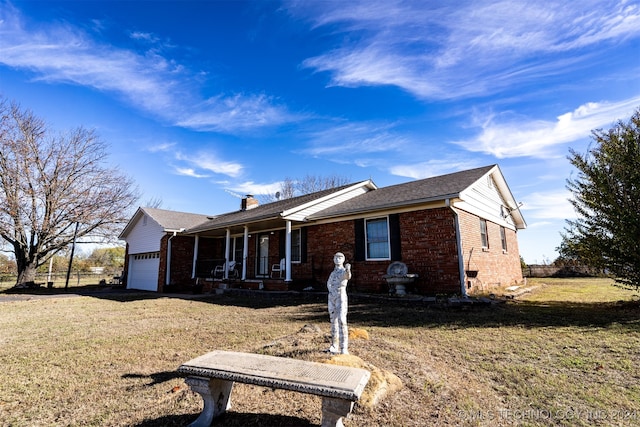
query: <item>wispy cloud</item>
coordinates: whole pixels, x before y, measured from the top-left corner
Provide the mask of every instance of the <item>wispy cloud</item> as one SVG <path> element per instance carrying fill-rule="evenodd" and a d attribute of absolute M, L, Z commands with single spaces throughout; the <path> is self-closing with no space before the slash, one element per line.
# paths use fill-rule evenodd
<path fill-rule="evenodd" d="M 480 152 L 493 155 L 498 158 L 523 157 L 536 157 L 540 158 L 566 156 L 566 150 L 560 151 L 553 149 L 557 146 L 588 137 L 593 129 L 612 126 L 618 120 L 623 120 L 630 116 L 640 103 L 640 96 L 614 103 L 598 102 L 588 103 L 578 107 L 573 111 L 565 113 L 557 117 L 555 121 L 532 119 L 528 117 L 507 113 L 496 115 L 491 114 L 486 116 L 476 115 L 473 125 L 480 128 L 480 132 L 471 139 L 452 142 L 472 152 Z"/>
<path fill-rule="evenodd" d="M 407 142 L 407 138 L 398 132 L 394 131 L 394 124 L 390 123 L 358 122 L 351 122 L 326 127 L 320 131 L 311 132 L 307 135 L 308 147 L 300 151 L 310 155 L 337 159 L 341 158 L 352 159 L 364 154 L 381 153 L 400 150 Z"/>
<path fill-rule="evenodd" d="M 538 77 L 568 72 L 567 66 L 576 66 L 590 54 L 584 49 L 640 36 L 640 6 L 623 0 L 614 3 L 588 0 L 566 7 L 565 1 L 546 1 L 540 4 L 513 0 L 495 1 L 466 1 L 436 4 L 419 1 L 362 0 L 343 3 L 338 9 L 330 2 L 318 2 L 310 5 L 305 2 L 289 2 L 288 9 L 292 15 L 310 21 L 315 28 L 325 27 L 334 32 L 348 33 L 339 47 L 303 61 L 305 67 L 331 74 L 331 85 L 347 86 L 378 85 L 395 85 L 419 98 L 430 99 L 446 99 L 488 94 Z M 570 50 L 573 58 L 570 63 L 564 58 Z"/>
<path fill-rule="evenodd" d="M 196 178 L 209 178 L 210 176 L 211 175 L 201 174 L 197 173 L 193 168 L 183 167 L 174 167 L 174 172 L 178 175 L 191 177 Z"/>
<path fill-rule="evenodd" d="M 281 189 L 281 182 L 267 183 L 256 183 L 252 181 L 246 181 L 227 187 L 227 191 L 232 193 L 238 193 L 244 195 L 248 194 L 255 195 L 269 195 L 274 194 Z"/>
<path fill-rule="evenodd" d="M 153 153 L 163 152 L 167 152 L 173 150 L 177 145 L 176 143 L 172 142 L 168 142 L 166 143 L 162 143 L 146 147 L 146 151 Z"/>
<path fill-rule="evenodd" d="M 150 43 L 156 43 L 161 39 L 155 35 L 151 33 L 144 32 L 138 31 L 133 31 L 130 33 L 130 37 L 135 40 L 139 40 Z"/>
<path fill-rule="evenodd" d="M 481 166 L 475 161 L 462 161 L 448 158 L 450 159 L 445 159 L 429 160 L 424 162 L 414 163 L 409 162 L 393 166 L 389 170 L 390 173 L 397 176 L 408 177 L 416 179 L 422 179 L 472 168 Z"/>
<path fill-rule="evenodd" d="M 301 120 L 303 116 L 288 112 L 286 108 L 279 106 L 271 99 L 264 95 L 235 95 L 231 96 L 219 96 L 203 101 L 196 107 L 196 111 L 190 111 L 182 118 L 177 121 L 177 125 L 193 129 L 228 132 L 232 133 L 262 127 L 274 126 L 282 124 Z"/>
<path fill-rule="evenodd" d="M 209 130 L 232 133 L 269 126 L 277 126 L 297 119 L 284 106 L 272 104 L 270 99 L 261 95 L 220 94 L 207 100 L 198 99 L 194 94 L 201 89 L 196 86 L 198 70 L 191 70 L 172 59 L 161 55 L 158 49 L 151 49 L 142 52 L 121 48 L 98 40 L 80 28 L 55 22 L 33 24 L 25 21 L 18 10 L 9 4 L 2 2 L 0 6 L 0 64 L 14 68 L 32 71 L 33 79 L 53 83 L 65 83 L 88 87 L 119 97 L 123 101 L 172 124 L 198 130 Z M 154 34 L 142 32 L 133 32 L 129 35 L 134 39 L 148 43 L 155 43 L 159 40 Z"/>
<path fill-rule="evenodd" d="M 188 172 L 183 174 L 196 177 L 209 177 L 206 174 L 198 171 L 206 171 L 228 176 L 234 178 L 240 176 L 244 168 L 242 164 L 236 162 L 224 161 L 218 158 L 215 154 L 208 152 L 199 152 L 192 155 L 188 155 L 181 153 L 176 153 L 175 159 L 189 164 L 192 167 L 182 167 L 181 170 Z"/>
<path fill-rule="evenodd" d="M 538 192 L 534 192 L 527 195 L 523 200 L 523 205 L 521 209 L 526 216 L 543 222 L 547 221 L 556 220 L 572 219 L 577 216 L 569 200 L 571 193 L 567 190 L 554 190 L 556 191 Z"/>

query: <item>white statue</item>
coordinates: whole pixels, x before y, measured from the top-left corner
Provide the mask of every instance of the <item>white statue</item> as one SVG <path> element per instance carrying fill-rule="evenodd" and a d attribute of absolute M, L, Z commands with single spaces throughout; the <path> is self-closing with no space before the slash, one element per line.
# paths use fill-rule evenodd
<path fill-rule="evenodd" d="M 348 354 L 348 338 L 347 315 L 348 305 L 346 289 L 348 280 L 352 277 L 350 263 L 344 264 L 345 258 L 344 254 L 339 252 L 334 255 L 334 262 L 335 266 L 329 277 L 327 282 L 328 294 L 328 309 L 330 317 L 332 342 L 328 352 L 337 353 Z"/>

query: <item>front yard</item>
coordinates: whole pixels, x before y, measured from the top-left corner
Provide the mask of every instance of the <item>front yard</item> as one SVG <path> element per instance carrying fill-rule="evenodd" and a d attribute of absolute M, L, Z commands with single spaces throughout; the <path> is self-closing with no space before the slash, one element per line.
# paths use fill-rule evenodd
<path fill-rule="evenodd" d="M 369 340 L 351 340 L 351 353 L 376 366 L 398 375 L 405 387 L 370 410 L 358 406 L 345 422 L 345 426 L 504 425 L 603 425 L 638 425 L 640 421 L 640 310 L 636 293 L 619 289 L 600 279 L 541 280 L 529 280 L 532 292 L 503 304 L 452 308 L 411 303 L 351 303 L 348 324 L 368 331 Z M 265 353 L 309 360 L 324 359 L 329 327 L 324 299 L 265 299 L 207 295 L 196 298 L 173 298 L 151 294 L 105 294 L 93 297 L 36 299 L 0 303 L 0 362 L 4 368 L 0 385 L 0 424 L 7 426 L 133 426 L 184 426 L 195 418 L 202 407 L 200 397 L 190 392 L 175 370 L 182 362 L 215 349 Z M 241 426 L 276 425 L 320 425 L 320 399 L 309 395 L 238 384 L 232 394 L 233 408 L 217 425 Z M 320 326 L 322 333 L 308 333 L 309 324 Z"/>

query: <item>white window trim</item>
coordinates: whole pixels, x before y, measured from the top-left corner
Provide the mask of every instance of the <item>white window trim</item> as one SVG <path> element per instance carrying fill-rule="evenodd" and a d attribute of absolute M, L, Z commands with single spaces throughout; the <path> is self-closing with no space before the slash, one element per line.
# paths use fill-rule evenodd
<path fill-rule="evenodd" d="M 365 260 L 370 261 L 376 261 L 391 260 L 391 244 L 389 220 L 388 214 L 387 216 L 367 218 L 364 219 L 364 235 L 365 243 L 364 241 L 365 249 Z M 382 220 L 380 219 L 385 219 L 387 230 L 387 250 L 388 256 L 383 258 L 373 258 L 369 257 L 368 235 L 367 230 L 367 225 L 368 221 Z"/>
<path fill-rule="evenodd" d="M 505 227 L 504 226 L 500 226 L 500 235 L 501 239 L 502 253 L 507 255 L 508 251 L 508 247 L 507 232 Z"/>
<path fill-rule="evenodd" d="M 490 248 L 489 243 L 488 221 L 486 219 L 480 218 L 480 234 L 482 247 L 482 251 L 489 251 Z M 484 234 L 486 237 L 486 244 L 485 246 L 483 241 L 482 243 L 483 237 L 482 228 L 482 224 L 484 224 Z"/>

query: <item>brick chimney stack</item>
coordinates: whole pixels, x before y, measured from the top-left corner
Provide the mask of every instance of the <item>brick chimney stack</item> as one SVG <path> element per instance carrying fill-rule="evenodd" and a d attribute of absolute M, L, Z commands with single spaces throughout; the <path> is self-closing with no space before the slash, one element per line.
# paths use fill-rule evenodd
<path fill-rule="evenodd" d="M 241 206 L 241 210 L 249 210 L 254 208 L 258 206 L 259 205 L 259 201 L 253 197 L 254 196 L 249 194 L 242 198 Z"/>

